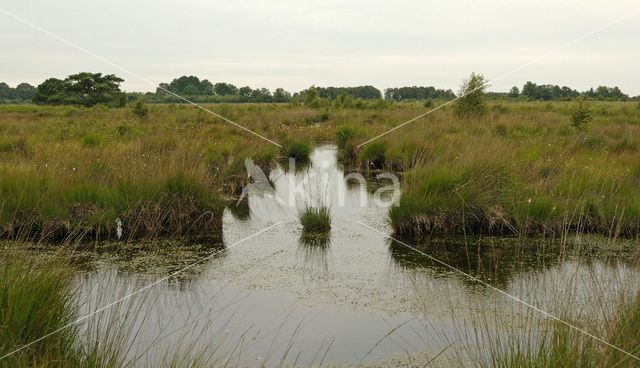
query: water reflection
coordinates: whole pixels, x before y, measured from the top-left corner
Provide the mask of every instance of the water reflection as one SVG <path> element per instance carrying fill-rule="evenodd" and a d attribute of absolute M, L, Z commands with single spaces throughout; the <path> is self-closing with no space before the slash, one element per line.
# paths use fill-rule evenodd
<path fill-rule="evenodd" d="M 237 201 L 233 201 L 227 205 L 227 207 L 235 218 L 240 221 L 247 221 L 250 217 L 249 196 L 245 196 Z"/>
<path fill-rule="evenodd" d="M 102 244 L 92 249 L 75 250 L 74 255 L 75 262 L 84 273 L 100 273 L 104 270 L 109 270 L 118 274 L 120 278 L 125 279 L 129 278 L 154 279 L 169 276 L 191 265 L 194 265 L 172 277 L 168 282 L 170 286 L 179 289 L 183 288 L 187 284 L 197 281 L 209 266 L 210 263 L 226 257 L 225 246 L 222 242 L 197 244 L 176 241 L 160 241 L 141 243 L 122 244 L 118 243 L 110 244 Z"/>
<path fill-rule="evenodd" d="M 515 239 L 507 243 L 498 241 L 492 238 L 465 239 L 461 238 L 441 238 L 418 241 L 414 240 L 402 241 L 429 256 L 421 254 L 392 239 L 388 239 L 388 249 L 391 258 L 398 267 L 411 270 L 428 268 L 444 274 L 450 274 L 452 269 L 432 259 L 434 258 L 447 264 L 456 269 L 466 273 L 492 285 L 498 287 L 504 286 L 517 274 L 535 271 L 541 272 L 560 261 L 561 255 L 559 249 L 548 244 L 542 252 L 538 242 L 528 242 Z M 458 274 L 461 280 L 476 288 L 477 283 L 464 275 Z"/>
<path fill-rule="evenodd" d="M 303 234 L 299 237 L 298 250 L 302 256 L 304 266 L 311 270 L 321 270 L 327 273 L 328 269 L 328 256 L 327 256 L 331 243 L 331 234 Z"/>

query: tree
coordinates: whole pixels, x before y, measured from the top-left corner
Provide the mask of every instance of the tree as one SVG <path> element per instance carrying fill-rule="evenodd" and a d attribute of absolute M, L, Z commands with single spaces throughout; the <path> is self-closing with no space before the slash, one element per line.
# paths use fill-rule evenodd
<path fill-rule="evenodd" d="M 256 89 L 251 92 L 250 97 L 250 101 L 253 102 L 271 102 L 271 98 L 272 98 L 270 91 L 266 88 L 262 88 L 260 89 Z"/>
<path fill-rule="evenodd" d="M 315 108 L 319 107 L 320 101 L 319 94 L 318 96 L 318 91 L 314 85 L 312 85 L 306 92 L 305 101 L 304 99 L 304 104 L 309 107 Z"/>
<path fill-rule="evenodd" d="M 15 97 L 24 100 L 30 100 L 34 97 L 35 87 L 27 83 L 22 83 L 18 85 L 17 85 L 15 89 Z"/>
<path fill-rule="evenodd" d="M 56 78 L 49 78 L 41 84 L 37 86 L 33 99 L 33 102 L 37 104 L 63 104 L 63 94 L 66 87 L 67 89 L 67 82 Z"/>
<path fill-rule="evenodd" d="M 252 93 L 252 89 L 250 87 L 246 86 L 245 86 L 238 89 L 238 93 L 240 97 L 240 101 L 243 102 L 248 102 L 250 99 Z"/>
<path fill-rule="evenodd" d="M 214 94 L 214 85 L 209 81 L 205 79 L 200 82 L 200 86 L 199 91 L 200 89 L 201 94 L 205 95 L 210 96 Z"/>
<path fill-rule="evenodd" d="M 454 111 L 456 115 L 460 117 L 479 116 L 486 114 L 487 108 L 485 97 L 486 81 L 483 75 L 472 73 L 469 78 L 462 83 L 459 96 L 461 96 L 456 102 L 454 106 Z"/>
<path fill-rule="evenodd" d="M 199 88 L 195 85 L 193 84 L 189 84 L 183 89 L 182 90 L 180 94 L 190 96 L 195 96 L 200 94 Z"/>
<path fill-rule="evenodd" d="M 9 99 L 12 91 L 11 87 L 7 84 L 3 82 L 1 83 L 0 84 L 0 100 Z"/>
<path fill-rule="evenodd" d="M 527 81 L 525 85 L 523 86 L 521 94 L 527 97 L 531 100 L 534 100 L 539 98 L 537 85 L 536 84 L 531 82 L 532 81 Z"/>
<path fill-rule="evenodd" d="M 65 89 L 65 92 L 69 93 L 70 101 L 75 104 L 90 106 L 101 104 L 116 106 L 121 106 L 122 99 L 121 98 L 122 93 L 118 85 L 125 80 L 112 74 L 103 76 L 101 73 L 92 73 L 84 72 L 75 75 L 71 75 L 65 80 L 68 84 Z"/>
<path fill-rule="evenodd" d="M 282 88 L 277 88 L 274 93 L 273 96 L 273 101 L 276 102 L 287 102 L 291 100 L 291 94 L 287 91 Z"/>
<path fill-rule="evenodd" d="M 215 94 L 222 96 L 230 95 L 234 95 L 238 94 L 238 88 L 232 84 L 225 83 L 223 82 L 219 82 L 214 85 L 214 90 Z"/>
<path fill-rule="evenodd" d="M 55 78 L 49 78 L 37 87 L 33 98 L 34 102 L 41 104 L 72 104 L 88 106 L 92 106 L 98 104 L 104 104 L 110 106 L 123 106 L 126 102 L 126 95 L 120 91 L 119 83 L 124 80 L 112 74 L 103 76 L 101 73 L 92 73 L 84 72 L 75 75 L 71 75 L 64 80 L 60 80 Z"/>
<path fill-rule="evenodd" d="M 354 102 L 353 97 L 345 92 L 344 90 L 336 99 L 336 103 L 338 107 L 347 108 L 351 108 Z"/>
<path fill-rule="evenodd" d="M 585 96 L 581 96 L 576 99 L 576 101 L 570 110 L 571 120 L 571 124 L 577 131 L 581 131 L 585 129 L 586 125 L 593 120 L 591 106 L 587 103 Z"/>
<path fill-rule="evenodd" d="M 517 86 L 513 86 L 510 90 L 508 96 L 512 98 L 518 98 L 520 94 L 519 90 Z"/>

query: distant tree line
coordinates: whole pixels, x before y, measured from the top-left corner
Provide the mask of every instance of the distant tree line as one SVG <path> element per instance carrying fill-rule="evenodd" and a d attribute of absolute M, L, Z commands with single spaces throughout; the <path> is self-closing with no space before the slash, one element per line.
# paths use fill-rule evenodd
<path fill-rule="evenodd" d="M 456 97 L 452 90 L 437 89 L 431 86 L 423 87 L 414 86 L 412 87 L 386 88 L 384 94 L 385 99 L 392 99 L 397 101 L 410 100 L 415 100 L 438 99 L 449 100 Z"/>
<path fill-rule="evenodd" d="M 15 88 L 12 88 L 7 84 L 3 82 L 0 85 L 0 104 L 12 104 L 26 103 L 31 102 L 35 92 L 36 88 L 28 83 L 22 83 L 18 84 Z"/>
<path fill-rule="evenodd" d="M 521 92 L 514 85 L 506 97 L 517 98 L 523 98 L 529 100 L 542 100 L 546 101 L 557 100 L 566 101 L 575 99 L 579 96 L 583 95 L 589 98 L 598 100 L 621 101 L 625 101 L 629 99 L 628 95 L 623 93 L 618 87 L 612 87 L 600 86 L 594 90 L 593 88 L 587 91 L 581 93 L 576 90 L 566 86 L 561 87 L 557 85 L 545 84 L 540 86 L 528 80 L 523 87 Z"/>
<path fill-rule="evenodd" d="M 100 104 L 111 106 L 120 106 L 141 98 L 150 103 L 184 102 L 178 95 L 197 103 L 240 103 L 244 102 L 271 103 L 297 102 L 316 105 L 324 100 L 333 101 L 342 106 L 351 106 L 360 101 L 388 100 L 394 101 L 450 100 L 457 96 L 451 89 L 438 89 L 432 86 L 419 86 L 390 88 L 384 89 L 384 94 L 378 89 L 370 85 L 351 87 L 313 87 L 293 93 L 279 87 L 273 91 L 265 88 L 238 87 L 232 84 L 223 82 L 213 83 L 206 79 L 201 80 L 195 76 L 182 76 L 167 83 L 160 83 L 155 92 L 122 92 L 119 86 L 123 79 L 116 76 L 85 72 L 68 76 L 64 79 L 50 78 L 36 87 L 22 83 L 13 88 L 5 83 L 0 83 L 0 104 L 36 103 L 54 105 L 67 104 L 89 106 Z M 509 92 L 485 92 L 487 99 L 497 100 L 507 99 L 557 101 L 575 100 L 579 95 L 598 100 L 623 101 L 631 98 L 617 87 L 602 86 L 583 92 L 564 86 L 546 84 L 540 85 L 529 81 L 520 89 L 514 85 Z"/>
<path fill-rule="evenodd" d="M 289 102 L 293 96 L 282 88 L 278 88 L 273 92 L 266 88 L 253 89 L 247 86 L 239 87 L 229 83 L 219 82 L 214 84 L 205 79 L 201 80 L 195 76 L 183 76 L 174 79 L 169 83 L 161 83 L 154 94 L 146 94 L 148 102 L 178 102 L 183 100 L 177 96 L 181 96 L 195 102 Z"/>

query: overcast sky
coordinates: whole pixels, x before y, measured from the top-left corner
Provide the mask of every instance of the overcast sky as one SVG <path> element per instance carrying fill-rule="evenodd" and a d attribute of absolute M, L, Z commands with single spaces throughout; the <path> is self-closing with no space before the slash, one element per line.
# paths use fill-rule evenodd
<path fill-rule="evenodd" d="M 461 80 L 474 71 L 493 79 L 616 19 L 640 10 L 639 0 L 577 1 L 545 0 L 429 1 L 274 1 L 103 1 L 69 0 L 58 1 L 0 0 L 0 8 L 41 27 L 157 84 L 182 75 L 195 75 L 213 82 L 224 81 L 240 86 L 278 88 L 297 91 L 314 84 L 320 86 L 349 86 L 371 84 L 381 89 L 409 85 L 430 85 L 457 90 Z M 615 86 L 632 95 L 640 95 L 640 14 L 636 14 L 558 53 L 543 59 L 495 83 L 490 90 L 505 91 L 514 85 L 520 87 L 527 81 L 565 85 L 581 90 L 600 85 Z M 148 91 L 156 88 L 0 12 L 0 80 L 12 86 L 24 81 L 36 85 L 49 77 L 63 78 L 79 71 L 113 73 L 124 78 L 123 88 L 128 91 Z"/>

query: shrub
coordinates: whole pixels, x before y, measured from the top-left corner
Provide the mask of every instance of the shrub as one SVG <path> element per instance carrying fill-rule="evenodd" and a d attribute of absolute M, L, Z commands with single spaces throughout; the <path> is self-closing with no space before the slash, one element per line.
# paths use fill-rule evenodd
<path fill-rule="evenodd" d="M 308 206 L 299 214 L 300 223 L 302 224 L 304 233 L 311 233 L 320 234 L 329 232 L 331 228 L 331 217 L 329 209 L 325 206 L 316 207 Z"/>
<path fill-rule="evenodd" d="M 131 133 L 132 131 L 132 127 L 129 125 L 123 122 L 118 125 L 116 129 L 119 136 L 125 136 Z"/>
<path fill-rule="evenodd" d="M 481 116 L 487 113 L 487 107 L 485 97 L 486 81 L 483 75 L 472 73 L 468 80 L 464 80 L 458 95 L 463 96 L 455 102 L 454 109 L 454 113 L 459 117 Z"/>
<path fill-rule="evenodd" d="M 571 125 L 578 131 L 584 130 L 587 124 L 593 120 L 591 109 L 584 96 L 580 96 L 576 101 L 574 105 L 570 108 Z"/>
<path fill-rule="evenodd" d="M 309 156 L 311 152 L 311 147 L 307 143 L 289 138 L 287 138 L 282 142 L 281 153 L 284 157 L 293 158 L 299 162 L 306 162 L 309 160 Z"/>
<path fill-rule="evenodd" d="M 373 108 L 379 110 L 383 110 L 389 107 L 391 103 L 391 101 L 380 98 L 380 99 L 375 100 L 372 105 Z"/>
<path fill-rule="evenodd" d="M 135 115 L 141 118 L 148 116 L 149 110 L 145 103 L 140 99 L 138 99 L 133 105 L 132 110 Z"/>
<path fill-rule="evenodd" d="M 428 98 L 424 101 L 423 106 L 426 108 L 432 108 L 434 104 L 433 100 L 430 98 Z"/>

